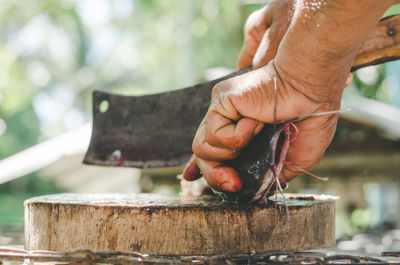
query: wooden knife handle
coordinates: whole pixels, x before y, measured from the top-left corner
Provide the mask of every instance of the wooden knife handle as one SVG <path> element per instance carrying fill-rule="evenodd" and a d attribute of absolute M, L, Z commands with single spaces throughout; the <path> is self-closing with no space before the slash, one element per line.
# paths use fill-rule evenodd
<path fill-rule="evenodd" d="M 400 59 L 400 15 L 394 15 L 383 19 L 379 22 L 372 32 L 371 31 L 363 42 L 358 52 L 354 62 L 350 71 L 354 71 L 361 68 L 372 65 L 380 64 L 386 62 L 395 60 Z"/>

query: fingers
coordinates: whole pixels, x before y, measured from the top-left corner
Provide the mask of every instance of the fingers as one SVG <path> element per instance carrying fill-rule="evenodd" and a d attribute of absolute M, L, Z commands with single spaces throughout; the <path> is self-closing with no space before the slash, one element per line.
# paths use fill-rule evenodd
<path fill-rule="evenodd" d="M 238 155 L 238 151 L 234 149 L 230 148 L 222 148 L 211 145 L 206 141 L 206 131 L 205 124 L 203 121 L 197 131 L 193 141 L 192 148 L 193 152 L 196 156 L 206 160 L 214 160 L 218 161 L 229 160 L 233 159 Z"/>
<path fill-rule="evenodd" d="M 247 20 L 244 29 L 244 43 L 239 56 L 238 64 L 238 68 L 241 69 L 252 65 L 252 62 L 255 54 L 264 34 L 264 33 L 270 24 L 272 20 L 272 11 L 271 13 L 266 5 L 265 7 L 252 13 Z"/>
<path fill-rule="evenodd" d="M 184 179 L 189 180 L 195 180 L 201 176 L 200 171 L 210 186 L 214 189 L 219 191 L 236 192 L 240 190 L 242 185 L 241 179 L 238 174 L 233 168 L 227 167 L 221 162 L 203 160 L 193 155 L 184 171 L 183 175 Z"/>
<path fill-rule="evenodd" d="M 206 133 L 205 137 L 208 144 L 216 147 L 230 149 L 240 149 L 248 145 L 253 136 L 263 127 L 263 123 L 250 118 L 240 118 L 235 124 L 231 120 L 225 117 L 218 112 L 214 111 L 210 111 L 208 117 L 208 122 L 206 128 Z"/>
<path fill-rule="evenodd" d="M 244 29 L 244 34 L 245 40 L 239 58 L 238 65 L 239 69 L 252 65 L 255 68 L 259 68 L 265 65 L 275 57 L 278 47 L 290 24 L 293 13 L 293 1 L 275 1 L 262 9 L 255 12 L 250 16 L 246 22 Z"/>
<path fill-rule="evenodd" d="M 202 176 L 201 172 L 196 163 L 196 157 L 193 155 L 192 155 L 183 171 L 183 177 L 185 180 L 192 181 L 197 179 L 201 177 Z"/>
<path fill-rule="evenodd" d="M 263 127 L 263 123 L 249 118 L 241 118 L 235 123 L 221 114 L 215 111 L 209 111 L 204 119 L 208 122 L 207 123 L 203 121 L 199 127 L 194 138 L 192 147 L 194 154 L 200 158 L 207 160 L 221 161 L 234 159 L 238 155 L 240 150 L 246 146 L 251 140 Z"/>

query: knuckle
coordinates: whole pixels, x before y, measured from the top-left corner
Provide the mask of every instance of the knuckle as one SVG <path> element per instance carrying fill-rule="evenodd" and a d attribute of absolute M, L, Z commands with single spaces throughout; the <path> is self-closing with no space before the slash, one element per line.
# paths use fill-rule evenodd
<path fill-rule="evenodd" d="M 221 137 L 215 132 L 210 132 L 206 134 L 206 139 L 207 143 L 213 146 L 217 146 L 221 144 L 222 140 L 221 142 Z"/>
<path fill-rule="evenodd" d="M 235 149 L 231 150 L 227 150 L 227 152 L 225 158 L 226 160 L 230 160 L 234 159 L 239 155 L 239 151 Z"/>
<path fill-rule="evenodd" d="M 217 147 L 226 147 L 233 150 L 240 149 L 244 147 L 247 143 L 249 138 L 245 135 L 236 135 L 228 137 L 222 135 L 217 132 L 211 132 L 207 134 L 206 135 L 206 141 L 209 145 Z"/>
<path fill-rule="evenodd" d="M 197 156 L 202 153 L 202 146 L 199 142 L 195 141 L 193 141 L 192 145 L 192 149 L 193 153 Z"/>
<path fill-rule="evenodd" d="M 213 98 L 216 97 L 220 97 L 226 90 L 227 86 L 225 81 L 222 81 L 218 83 L 213 87 L 211 95 Z"/>
<path fill-rule="evenodd" d="M 248 37 L 253 36 L 259 35 L 260 31 L 261 31 L 265 30 L 266 24 L 266 18 L 268 14 L 273 7 L 272 3 L 266 5 L 262 8 L 257 10 L 250 14 L 245 23 L 244 28 L 245 37 L 248 36 Z"/>
<path fill-rule="evenodd" d="M 244 26 L 244 30 L 245 34 L 248 33 L 255 28 L 256 20 L 257 20 L 260 13 L 260 10 L 257 10 L 250 14 L 246 21 Z"/>
<path fill-rule="evenodd" d="M 237 148 L 242 148 L 245 144 L 246 142 L 245 137 L 241 136 L 242 135 L 239 135 L 231 137 L 230 141 L 232 148 L 239 149 Z"/>

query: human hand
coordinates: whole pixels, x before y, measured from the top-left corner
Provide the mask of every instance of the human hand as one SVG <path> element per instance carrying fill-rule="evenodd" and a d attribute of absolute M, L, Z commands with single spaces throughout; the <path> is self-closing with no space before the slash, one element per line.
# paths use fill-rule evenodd
<path fill-rule="evenodd" d="M 232 168 L 225 166 L 223 161 L 234 159 L 239 153 L 263 127 L 263 123 L 274 123 L 274 103 L 275 97 L 274 86 L 274 79 L 276 79 L 277 92 L 276 121 L 280 122 L 300 115 L 340 109 L 340 100 L 325 102 L 324 98 L 318 99 L 313 99 L 304 94 L 299 87 L 302 82 L 287 74 L 272 62 L 266 66 L 254 71 L 221 82 L 214 87 L 209 110 L 200 125 L 193 142 L 194 155 L 184 170 L 183 177 L 187 180 L 193 180 L 199 178 L 202 174 L 210 186 L 217 190 L 233 192 L 240 190 L 242 183 L 236 171 Z M 304 170 L 308 170 L 316 166 L 321 159 L 334 134 L 338 115 L 313 117 L 296 123 L 299 130 L 297 140 L 291 143 L 286 160 Z M 286 165 L 283 169 L 279 178 L 282 184 L 301 174 L 301 171 Z M 292 86 L 295 82 L 298 86 Z"/>
<path fill-rule="evenodd" d="M 238 68 L 241 69 L 252 65 L 255 69 L 266 65 L 271 60 L 275 57 L 280 43 L 288 28 L 292 19 L 294 8 L 294 0 L 275 0 L 264 7 L 252 13 L 247 20 L 244 27 L 244 43 L 238 61 Z"/>

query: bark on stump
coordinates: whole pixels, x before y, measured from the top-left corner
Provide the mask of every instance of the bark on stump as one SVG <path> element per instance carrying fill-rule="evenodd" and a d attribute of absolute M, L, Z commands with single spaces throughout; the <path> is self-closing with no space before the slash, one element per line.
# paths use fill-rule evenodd
<path fill-rule="evenodd" d="M 136 251 L 147 254 L 166 255 L 236 254 L 247 253 L 257 253 L 275 250 L 303 250 L 329 247 L 335 244 L 334 228 L 335 204 L 332 198 L 324 196 L 287 195 L 290 215 L 288 219 L 282 202 L 278 200 L 277 212 L 273 201 L 266 206 L 250 205 L 235 205 L 222 203 L 214 199 L 207 198 L 202 200 L 187 199 L 150 194 L 129 195 L 113 194 L 60 194 L 32 198 L 25 202 L 25 242 L 27 250 L 40 250 L 63 251 L 74 248 L 88 248 L 95 251 L 105 250 Z"/>

